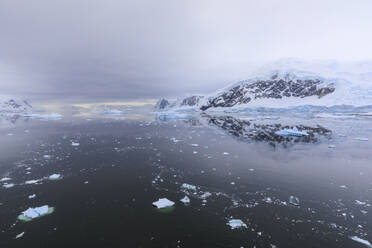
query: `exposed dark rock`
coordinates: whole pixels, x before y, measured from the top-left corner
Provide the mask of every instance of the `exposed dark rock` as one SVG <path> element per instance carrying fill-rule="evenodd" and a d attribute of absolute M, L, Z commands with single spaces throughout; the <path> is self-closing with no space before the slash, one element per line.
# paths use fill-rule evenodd
<path fill-rule="evenodd" d="M 159 100 L 158 101 L 155 106 L 156 109 L 161 110 L 165 109 L 166 108 L 170 105 L 169 101 L 163 98 Z"/>
<path fill-rule="evenodd" d="M 238 85 L 219 95 L 211 99 L 199 109 L 204 110 L 213 107 L 231 107 L 240 104 L 245 104 L 255 100 L 264 98 L 279 99 L 287 97 L 294 97 L 303 98 L 316 95 L 320 98 L 335 91 L 334 85 L 330 84 L 324 87 L 319 88 L 323 82 L 319 79 L 297 79 L 294 74 L 287 74 L 283 77 L 279 77 L 278 74 L 274 74 L 269 80 L 259 80 L 252 82 L 243 81 Z"/>
<path fill-rule="evenodd" d="M 196 106 L 203 97 L 204 96 L 191 96 L 186 98 L 181 102 L 181 106 Z"/>

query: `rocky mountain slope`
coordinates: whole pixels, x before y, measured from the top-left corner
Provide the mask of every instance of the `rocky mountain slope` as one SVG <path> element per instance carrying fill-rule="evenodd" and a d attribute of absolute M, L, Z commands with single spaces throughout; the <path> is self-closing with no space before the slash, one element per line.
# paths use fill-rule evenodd
<path fill-rule="evenodd" d="M 254 107 L 275 108 L 284 108 L 300 106 L 328 107 L 335 106 L 352 106 L 356 107 L 367 106 L 372 106 L 372 62 L 366 62 L 340 63 L 333 61 L 307 61 L 296 59 L 282 59 L 263 67 L 247 77 L 248 79 L 239 81 L 213 93 L 206 95 L 199 95 L 189 96 L 174 103 L 170 103 L 167 108 L 173 110 L 192 107 L 197 110 L 213 110 L 229 108 L 250 108 Z"/>
<path fill-rule="evenodd" d="M 1 97 L 0 100 L 0 113 L 5 114 L 22 114 L 27 113 L 31 111 L 32 107 L 26 100 L 21 100 L 13 98 L 9 98 Z"/>

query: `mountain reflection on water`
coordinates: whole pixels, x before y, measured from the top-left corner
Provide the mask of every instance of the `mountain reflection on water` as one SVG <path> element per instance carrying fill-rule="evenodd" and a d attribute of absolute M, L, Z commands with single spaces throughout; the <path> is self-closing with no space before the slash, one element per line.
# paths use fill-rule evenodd
<path fill-rule="evenodd" d="M 217 116 L 203 115 L 203 117 L 207 119 L 209 124 L 214 125 L 243 140 L 248 140 L 268 142 L 271 146 L 275 147 L 276 145 L 280 144 L 286 147 L 291 144 L 300 142 L 309 143 L 314 143 L 318 142 L 320 136 L 330 139 L 332 136 L 332 131 L 319 125 L 315 127 L 308 126 L 300 124 L 298 125 L 286 125 L 278 123 L 272 124 L 263 124 L 255 123 L 251 121 L 237 118 L 232 116 Z M 309 135 L 300 137 L 290 136 L 283 136 L 276 134 L 276 132 L 285 129 L 290 129 L 295 127 L 301 131 L 305 131 Z"/>

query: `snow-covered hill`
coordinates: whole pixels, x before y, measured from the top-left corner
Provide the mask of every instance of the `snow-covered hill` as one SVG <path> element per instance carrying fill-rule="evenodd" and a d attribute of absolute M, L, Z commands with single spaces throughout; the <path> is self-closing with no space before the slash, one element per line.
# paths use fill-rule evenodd
<path fill-rule="evenodd" d="M 197 101 L 189 101 L 190 96 L 177 102 L 188 102 L 193 103 L 187 105 L 202 110 L 213 110 L 229 108 L 237 108 L 241 109 L 262 107 L 267 108 L 292 108 L 302 106 L 318 106 L 328 107 L 345 105 L 357 107 L 364 106 L 372 106 L 372 62 L 355 62 L 341 63 L 334 61 L 307 61 L 296 59 L 282 59 L 261 68 L 244 80 L 239 81 L 215 92 L 204 96 L 198 96 Z M 182 104 L 169 104 L 175 108 L 180 108 Z"/>
<path fill-rule="evenodd" d="M 0 97 L 0 114 L 23 114 L 31 112 L 32 108 L 32 107 L 26 100 L 22 100 L 14 98 L 6 97 Z"/>

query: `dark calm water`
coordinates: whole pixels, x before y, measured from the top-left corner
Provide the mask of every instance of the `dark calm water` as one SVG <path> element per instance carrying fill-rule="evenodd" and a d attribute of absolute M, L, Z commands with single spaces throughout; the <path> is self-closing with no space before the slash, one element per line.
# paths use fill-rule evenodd
<path fill-rule="evenodd" d="M 15 121 L 3 121 L 0 125 L 0 179 L 6 177 L 12 178 L 0 184 L 13 183 L 11 188 L 0 187 L 0 247 L 210 247 L 367 247 L 349 238 L 356 236 L 372 243 L 372 118 L 315 118 L 309 119 L 290 116 L 268 117 L 242 117 L 203 115 L 182 120 L 163 117 L 159 120 L 94 119 L 77 118 L 45 121 L 21 118 Z M 55 207 L 55 213 L 27 222 L 19 222 L 16 217 L 29 207 L 36 207 L 46 205 Z M 289 138 L 279 137 L 273 133 L 288 126 L 296 126 L 308 132 L 309 137 Z M 159 211 L 152 206 L 152 202 L 164 197 L 175 202 L 175 206 L 165 211 Z M 239 219 L 246 223 L 247 228 L 233 230 L 226 224 L 230 218 Z M 198 187 L 197 192 L 186 191 L 180 187 L 184 182 Z M 46 178 L 55 172 L 63 175 L 61 180 L 51 181 Z M 192 201 L 188 206 L 179 201 L 187 194 Z M 299 205 L 288 203 L 290 195 L 299 198 Z M 24 184 L 27 180 L 41 179 L 38 184 Z M 366 141 L 357 140 L 358 137 L 370 139 Z M 80 146 L 72 146 L 71 142 L 78 142 Z M 16 239 L 16 235 L 23 232 L 23 236 Z M 36 198 L 29 199 L 34 193 Z"/>

